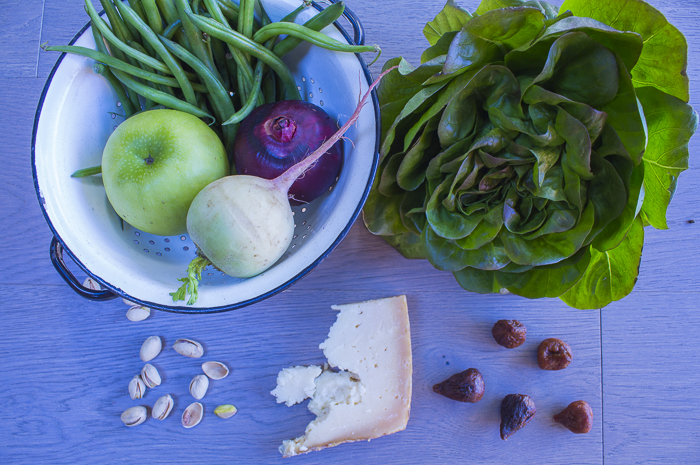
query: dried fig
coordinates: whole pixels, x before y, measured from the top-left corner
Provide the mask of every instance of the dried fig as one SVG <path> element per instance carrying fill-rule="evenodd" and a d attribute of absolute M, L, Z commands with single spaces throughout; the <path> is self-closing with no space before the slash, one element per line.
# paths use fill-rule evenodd
<path fill-rule="evenodd" d="M 566 368 L 573 359 L 571 349 L 567 343 L 555 338 L 548 338 L 541 342 L 538 348 L 538 366 L 544 370 L 560 370 Z"/>
<path fill-rule="evenodd" d="M 563 411 L 556 415 L 554 417 L 555 422 L 560 423 L 574 433 L 579 434 L 589 433 L 592 427 L 593 413 L 589 404 L 585 401 L 580 400 L 571 403 Z"/>
<path fill-rule="evenodd" d="M 524 427 L 534 416 L 536 412 L 536 408 L 534 402 L 529 396 L 520 394 L 512 394 L 505 396 L 501 404 L 501 414 L 500 435 L 501 439 L 505 440 L 517 431 Z"/>
<path fill-rule="evenodd" d="M 433 391 L 436 393 L 457 401 L 463 402 L 474 403 L 478 402 L 482 397 L 484 393 L 485 387 L 482 375 L 476 368 L 471 368 L 460 373 L 457 373 L 441 383 L 433 385 Z"/>
<path fill-rule="evenodd" d="M 522 323 L 517 320 L 499 320 L 494 325 L 492 329 L 492 334 L 496 342 L 503 347 L 510 349 L 515 348 L 523 344 L 526 338 L 526 328 Z"/>

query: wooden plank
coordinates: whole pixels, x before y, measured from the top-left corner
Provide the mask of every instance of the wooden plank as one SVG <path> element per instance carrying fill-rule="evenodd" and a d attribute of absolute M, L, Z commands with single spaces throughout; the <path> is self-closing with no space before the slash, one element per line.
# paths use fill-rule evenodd
<path fill-rule="evenodd" d="M 105 463 L 113 460 L 158 463 L 186 462 L 199 463 L 272 463 L 280 459 L 276 448 L 283 439 L 299 435 L 313 417 L 302 404 L 291 408 L 276 404 L 270 393 L 279 370 L 295 364 L 319 364 L 325 360 L 319 348 L 336 316 L 329 305 L 388 296 L 391 291 L 290 291 L 255 306 L 229 313 L 194 317 L 159 312 L 143 322 L 133 323 L 124 318 L 126 307 L 119 300 L 99 304 L 79 299 L 65 286 L 50 290 L 39 286 L 0 286 L 0 299 L 5 302 L 3 343 L 0 347 L 0 368 L 8 382 L 0 402 L 6 421 L 0 440 L 0 455 L 9 463 L 37 463 L 50 452 L 52 463 Z M 565 463 L 573 456 L 578 463 L 597 464 L 601 461 L 600 324 L 598 312 L 576 312 L 556 301 L 524 302 L 506 297 L 414 292 L 407 288 L 412 330 L 414 377 L 412 414 L 406 431 L 370 442 L 349 444 L 295 459 L 301 463 L 354 463 L 362 460 L 374 463 L 461 463 L 471 458 L 486 463 L 504 463 L 516 455 L 528 463 Z M 199 426 L 187 431 L 180 424 L 181 411 L 193 400 L 186 391 L 202 360 L 220 360 L 233 368 L 230 377 L 212 383 L 204 400 L 207 415 Z M 161 335 L 167 349 L 152 362 L 162 374 L 164 384 L 147 392 L 144 399 L 132 402 L 127 393 L 128 382 L 144 366 L 137 355 L 141 344 L 150 335 Z M 483 372 L 487 392 L 479 404 L 460 404 L 432 393 L 431 385 L 471 366 Z M 539 411 L 532 422 L 505 442 L 498 437 L 500 400 L 508 393 L 526 393 L 534 398 Z M 575 355 L 571 367 L 559 372 L 543 372 L 536 365 L 536 349 L 541 339 L 555 335 L 569 342 Z M 585 398 L 594 409 L 595 427 L 589 435 L 573 435 L 550 418 L 571 401 Z M 150 419 L 136 428 L 127 428 L 118 420 L 122 410 L 138 404 L 150 406 L 164 393 L 173 394 L 177 407 L 163 423 Z M 496 319 L 518 317 L 528 326 L 528 339 L 522 347 L 510 351 L 495 344 L 489 332 Z M 207 352 L 201 360 L 186 359 L 172 351 L 172 343 L 181 336 L 201 341 Z M 225 422 L 211 412 L 220 403 L 235 403 L 240 413 Z"/>
<path fill-rule="evenodd" d="M 697 311 L 698 291 L 686 292 L 676 289 L 674 293 L 650 292 L 611 305 L 602 311 L 603 384 L 605 427 L 605 459 L 607 463 L 644 464 L 686 464 L 697 463 L 700 450 L 700 418 L 695 412 L 696 399 L 700 396 L 700 378 L 698 374 L 700 359 L 695 338 L 700 331 L 700 316 Z"/>
<path fill-rule="evenodd" d="M 4 14 L 0 14 L 0 44 L 2 44 L 2 61 L 3 65 L 0 69 L 0 78 L 17 77 L 37 77 L 37 61 L 41 35 L 42 20 L 44 0 L 5 0 L 2 5 Z"/>

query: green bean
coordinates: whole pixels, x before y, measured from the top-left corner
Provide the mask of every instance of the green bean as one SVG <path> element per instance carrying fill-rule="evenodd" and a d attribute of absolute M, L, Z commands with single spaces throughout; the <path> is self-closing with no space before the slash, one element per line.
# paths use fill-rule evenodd
<path fill-rule="evenodd" d="M 172 0 L 156 0 L 157 5 L 166 23 L 171 25 L 177 21 L 180 21 L 179 14 Z M 174 31 L 176 41 L 189 50 L 191 46 L 188 39 L 183 31 Z"/>
<path fill-rule="evenodd" d="M 237 23 L 239 17 L 239 13 L 238 10 L 234 10 L 229 8 L 229 7 L 222 4 L 218 4 L 219 7 L 221 11 L 226 18 L 233 23 Z"/>
<path fill-rule="evenodd" d="M 224 87 L 227 93 L 231 90 L 230 76 L 226 64 L 226 52 L 223 45 L 223 42 L 215 38 L 210 38 L 210 45 L 214 59 L 214 63 L 219 71 L 219 74 L 222 78 Z"/>
<path fill-rule="evenodd" d="M 145 84 L 152 88 L 157 89 L 170 94 L 174 96 L 172 89 L 168 92 L 167 90 L 160 87 L 160 86 L 149 81 Z M 145 53 L 145 49 L 139 44 L 131 41 L 127 44 L 138 50 Z M 155 74 L 153 69 L 147 65 L 140 63 L 140 67 L 145 71 Z M 147 99 L 144 106 L 146 110 L 152 108 L 155 104 L 155 103 Z M 169 89 L 166 85 L 165 88 Z"/>
<path fill-rule="evenodd" d="M 184 34 L 188 39 L 191 47 L 190 51 L 206 65 L 220 81 L 221 79 L 215 66 L 208 56 L 201 32 L 195 24 L 190 19 L 192 11 L 187 0 L 174 0 L 179 16 L 182 22 Z"/>
<path fill-rule="evenodd" d="M 127 118 L 133 115 L 134 111 L 135 111 L 121 83 L 117 80 L 109 69 L 104 64 L 96 63 L 92 66 L 94 72 L 101 75 L 105 78 L 117 95 L 118 101 L 121 102 L 121 105 L 125 113 L 124 117 Z"/>
<path fill-rule="evenodd" d="M 175 34 L 181 29 L 182 24 L 180 19 L 177 19 L 176 21 L 166 27 L 161 35 L 169 39 L 172 39 Z"/>
<path fill-rule="evenodd" d="M 72 177 L 78 178 L 90 176 L 102 173 L 101 165 L 97 165 L 92 167 L 81 169 L 74 172 L 71 176 Z"/>
<path fill-rule="evenodd" d="M 130 32 L 119 15 L 114 4 L 113 4 L 111 0 L 100 0 L 100 2 L 110 23 L 111 29 L 116 37 L 123 42 L 134 39 Z M 90 2 L 90 7 L 94 8 Z"/>
<path fill-rule="evenodd" d="M 293 22 L 299 14 L 307 8 L 312 5 L 312 0 L 304 0 L 301 5 L 280 20 L 280 22 Z M 343 2 L 338 2 L 341 3 Z"/>
<path fill-rule="evenodd" d="M 252 91 L 242 108 L 222 124 L 223 128 L 231 124 L 237 124 L 250 114 L 251 112 L 256 106 L 260 93 L 260 86 L 263 75 L 264 65 L 262 61 L 260 61 L 256 64 L 255 73 L 255 78 Z"/>
<path fill-rule="evenodd" d="M 163 24 L 162 19 L 155 0 L 141 0 L 146 17 L 151 30 L 157 34 L 161 34 L 163 31 Z M 143 17 L 140 18 L 143 20 Z"/>
<path fill-rule="evenodd" d="M 242 105 L 252 87 L 254 78 L 253 75 L 253 70 L 249 62 L 242 51 L 227 42 L 228 48 L 236 65 L 237 71 L 237 75 L 238 92 Z M 220 22 L 224 28 L 231 29 L 219 6 L 219 3 L 215 0 L 204 0 L 207 9 L 214 19 Z"/>
<path fill-rule="evenodd" d="M 106 56 L 111 58 L 103 37 L 99 30 L 91 20 L 92 25 L 91 29 L 95 43 L 98 52 Z M 141 110 L 140 102 L 137 95 L 132 91 L 119 83 L 120 88 L 121 87 L 128 97 L 128 103 L 134 113 Z M 119 50 L 115 48 L 115 52 L 118 52 L 122 59 L 125 59 L 125 55 Z M 126 64 L 124 61 L 114 58 L 122 63 Z M 129 65 L 136 69 L 140 69 L 132 65 Z M 117 91 L 118 95 L 121 94 Z"/>
<path fill-rule="evenodd" d="M 280 78 L 284 86 L 285 96 L 286 99 L 301 99 L 296 83 L 289 70 L 283 62 L 275 55 L 267 49 L 236 32 L 227 29 L 214 20 L 194 15 L 190 15 L 190 19 L 199 27 L 211 35 L 233 45 L 243 51 L 248 53 L 253 56 L 262 61 L 272 69 Z"/>
<path fill-rule="evenodd" d="M 113 74 L 127 87 L 146 98 L 165 106 L 166 107 L 186 112 L 198 117 L 212 119 L 212 124 L 217 120 L 212 115 L 196 106 L 180 100 L 168 94 L 151 88 L 132 79 L 126 74 L 117 70 L 113 70 Z"/>
<path fill-rule="evenodd" d="M 263 95 L 265 103 L 272 103 L 276 101 L 276 95 L 275 76 L 273 72 L 269 72 L 264 74 L 262 86 Z"/>
<path fill-rule="evenodd" d="M 191 85 L 182 68 L 176 61 L 164 46 L 157 36 L 135 13 L 132 9 L 123 3 L 118 2 L 118 8 L 124 19 L 133 25 L 151 45 L 161 57 L 171 72 L 179 83 L 182 91 L 187 102 L 193 105 L 196 103 L 196 97 Z"/>
<path fill-rule="evenodd" d="M 233 2 L 226 0 L 217 0 L 217 3 L 223 7 L 230 9 L 236 12 L 237 13 L 239 13 L 240 7 L 239 5 Z"/>
<path fill-rule="evenodd" d="M 298 24 L 285 22 L 278 22 L 262 27 L 255 35 L 253 40 L 258 43 L 262 43 L 273 37 L 284 34 L 304 40 L 320 47 L 335 51 L 355 53 L 366 52 L 380 52 L 379 46 L 360 46 L 344 43 L 330 37 L 322 33 Z"/>
<path fill-rule="evenodd" d="M 141 1 L 143 0 L 128 0 L 128 2 L 131 7 L 139 16 L 142 20 L 147 21 L 147 17 L 142 6 Z"/>
<path fill-rule="evenodd" d="M 320 31 L 334 22 L 343 14 L 345 7 L 344 2 L 338 2 L 329 6 L 304 23 L 304 27 L 318 31 Z M 283 56 L 302 43 L 302 39 L 292 36 L 288 36 L 279 42 L 273 49 L 273 53 L 279 57 Z"/>
<path fill-rule="evenodd" d="M 254 18 L 254 14 L 255 0 L 240 0 L 239 9 L 238 27 L 237 28 L 238 32 L 249 39 L 253 37 L 252 31 Z"/>
<path fill-rule="evenodd" d="M 152 73 L 124 62 L 104 53 L 87 48 L 78 46 L 48 46 L 44 50 L 70 53 L 91 58 L 96 61 L 104 64 L 111 68 L 115 68 L 128 74 L 154 83 L 161 84 L 172 87 L 179 87 L 177 80 L 173 78 Z M 200 84 L 190 83 L 196 92 L 206 92 L 206 87 Z"/>
<path fill-rule="evenodd" d="M 167 48 L 176 56 L 195 70 L 203 80 L 209 92 L 208 93 L 212 105 L 220 120 L 225 120 L 234 114 L 235 110 L 231 101 L 228 92 L 214 74 L 194 55 L 176 43 L 161 36 L 160 39 Z M 237 127 L 223 128 L 225 144 L 227 148 L 233 147 L 233 143 L 235 138 Z"/>
<path fill-rule="evenodd" d="M 126 54 L 137 60 L 147 64 L 156 70 L 170 74 L 173 74 L 166 65 L 156 59 L 137 51 L 119 39 L 110 29 L 94 8 L 89 0 L 85 0 L 87 10 L 92 20 L 93 25 L 96 25 L 99 30 L 108 41 L 117 48 L 121 50 Z"/>

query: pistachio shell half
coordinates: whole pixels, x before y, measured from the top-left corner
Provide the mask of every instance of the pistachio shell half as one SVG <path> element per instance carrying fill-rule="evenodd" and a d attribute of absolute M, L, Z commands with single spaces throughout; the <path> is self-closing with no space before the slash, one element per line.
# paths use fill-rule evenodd
<path fill-rule="evenodd" d="M 140 350 L 140 357 L 145 363 L 153 359 L 161 352 L 162 348 L 162 342 L 159 336 L 151 336 L 144 341 Z"/>
<path fill-rule="evenodd" d="M 225 378 L 229 373 L 229 369 L 223 363 L 214 361 L 209 361 L 202 364 L 203 372 L 210 378 L 213 380 L 219 380 Z"/>
<path fill-rule="evenodd" d="M 171 412 L 173 408 L 174 404 L 173 398 L 169 395 L 164 395 L 157 400 L 152 409 L 152 414 L 153 418 L 160 420 L 164 420 Z"/>
<path fill-rule="evenodd" d="M 141 378 L 147 387 L 152 388 L 160 385 L 162 380 L 160 375 L 158 371 L 154 366 L 150 364 L 146 364 L 143 368 L 141 374 Z"/>
<path fill-rule="evenodd" d="M 187 407 L 183 413 L 182 418 L 182 425 L 186 428 L 190 428 L 195 426 L 201 422 L 203 416 L 204 409 L 202 403 L 196 402 L 191 404 Z"/>
<path fill-rule="evenodd" d="M 91 290 L 101 290 L 101 286 L 97 281 L 92 278 L 89 277 L 85 279 L 83 283 L 83 287 L 85 287 Z"/>
<path fill-rule="evenodd" d="M 173 347 L 175 351 L 184 356 L 192 358 L 198 358 L 202 356 L 204 352 L 203 348 L 201 344 L 193 340 L 187 339 L 179 339 L 174 343 Z"/>
<path fill-rule="evenodd" d="M 233 416 L 237 413 L 237 408 L 233 405 L 229 404 L 225 404 L 217 407 L 214 412 L 217 416 L 223 419 L 227 419 Z"/>
<path fill-rule="evenodd" d="M 195 399 L 199 400 L 203 398 L 209 386 L 209 379 L 204 375 L 198 375 L 193 378 L 190 384 L 189 390 L 191 394 Z"/>
<path fill-rule="evenodd" d="M 128 409 L 121 414 L 121 419 L 124 424 L 129 427 L 138 425 L 142 423 L 146 420 L 147 416 L 147 411 L 145 407 L 141 406 L 136 406 Z"/>
<path fill-rule="evenodd" d="M 135 304 L 130 307 L 127 311 L 126 316 L 128 320 L 135 322 L 144 320 L 150 316 L 150 308 L 146 307 Z"/>
<path fill-rule="evenodd" d="M 133 400 L 142 398 L 145 392 L 146 387 L 140 375 L 133 378 L 130 382 L 128 388 L 131 399 Z"/>

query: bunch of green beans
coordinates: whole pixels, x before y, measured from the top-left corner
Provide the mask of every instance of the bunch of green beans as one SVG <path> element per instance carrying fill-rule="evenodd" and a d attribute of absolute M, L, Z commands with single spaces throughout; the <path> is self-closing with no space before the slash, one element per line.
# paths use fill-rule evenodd
<path fill-rule="evenodd" d="M 332 39 L 319 31 L 336 21 L 344 12 L 343 2 L 333 3 L 302 25 L 292 23 L 299 13 L 312 4 L 307 0 L 279 22 L 271 22 L 259 0 L 240 0 L 239 4 L 226 0 L 128 0 L 128 4 L 118 0 L 100 0 L 109 24 L 96 10 L 90 0 L 85 0 L 85 8 L 90 18 L 96 49 L 74 46 L 45 46 L 44 50 L 72 53 L 96 60 L 95 71 L 105 77 L 117 95 L 127 118 L 138 112 L 159 106 L 187 112 L 207 121 L 220 136 L 230 156 L 239 123 L 257 106 L 279 100 L 301 98 L 296 84 L 288 68 L 280 58 L 304 41 L 330 50 L 354 53 L 376 52 L 378 57 L 381 52 L 377 46 L 354 46 Z M 257 6 L 262 13 L 259 21 L 254 14 Z"/>

